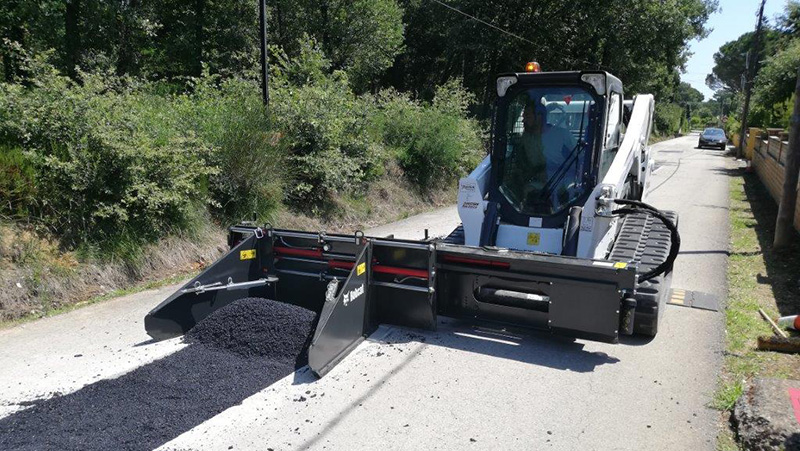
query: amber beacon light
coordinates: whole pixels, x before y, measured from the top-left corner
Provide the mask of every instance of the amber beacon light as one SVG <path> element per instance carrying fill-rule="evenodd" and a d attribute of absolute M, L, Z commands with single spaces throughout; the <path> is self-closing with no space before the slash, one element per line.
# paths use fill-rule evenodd
<path fill-rule="evenodd" d="M 529 62 L 525 64 L 525 72 L 540 72 L 541 70 L 540 64 L 537 62 Z"/>

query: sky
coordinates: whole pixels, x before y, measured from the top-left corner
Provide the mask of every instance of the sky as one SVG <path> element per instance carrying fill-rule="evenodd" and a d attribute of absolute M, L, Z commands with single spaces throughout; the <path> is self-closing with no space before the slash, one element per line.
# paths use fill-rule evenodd
<path fill-rule="evenodd" d="M 690 41 L 690 50 L 693 54 L 688 61 L 686 67 L 686 73 L 681 75 L 681 80 L 687 82 L 704 94 L 707 101 L 712 97 L 713 91 L 705 85 L 705 79 L 713 67 L 713 54 L 725 43 L 736 39 L 742 34 L 755 29 L 757 19 L 756 15 L 760 4 L 760 0 L 719 0 L 720 10 L 709 17 L 706 27 L 713 30 L 705 39 Z M 769 19 L 774 23 L 775 16 L 781 15 L 787 0 L 766 0 L 764 17 Z"/>

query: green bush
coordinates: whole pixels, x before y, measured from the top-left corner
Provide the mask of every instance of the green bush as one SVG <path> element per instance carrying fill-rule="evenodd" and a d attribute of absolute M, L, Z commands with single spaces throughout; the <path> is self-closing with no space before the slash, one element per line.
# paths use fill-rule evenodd
<path fill-rule="evenodd" d="M 335 213 L 342 198 L 363 196 L 369 183 L 384 175 L 386 163 L 403 168 L 407 178 L 425 191 L 446 185 L 478 163 L 481 157 L 481 138 L 478 123 L 467 118 L 467 108 L 474 99 L 455 80 L 440 87 L 430 104 L 390 91 L 375 95 L 354 95 L 344 71 L 330 72 L 330 63 L 311 40 L 303 44 L 300 58 L 291 61 L 279 56 L 271 87 L 272 101 L 268 110 L 261 102 L 259 85 L 251 80 L 205 75 L 180 82 L 154 82 L 104 73 L 79 73 L 79 84 L 60 74 L 47 62 L 48 54 L 27 61 L 25 69 L 29 77 L 26 84 L 0 83 L 0 215 L 16 220 L 27 220 L 59 237 L 65 246 L 135 260 L 143 243 L 192 228 L 200 221 L 208 221 L 208 213 L 224 224 L 256 214 L 263 221 L 282 203 L 313 214 Z"/>
<path fill-rule="evenodd" d="M 208 156 L 208 163 L 217 170 L 210 176 L 209 187 L 212 200 L 211 211 L 224 222 L 241 220 L 255 214 L 260 220 L 267 220 L 280 203 L 283 196 L 283 180 L 282 173 L 286 163 L 285 152 L 279 145 L 278 132 L 274 130 L 262 100 L 258 83 L 240 79 L 229 79 L 221 80 L 217 77 L 206 76 L 194 81 L 192 94 L 181 95 L 176 101 L 175 114 L 180 118 L 179 127 L 184 130 L 190 130 L 212 149 Z"/>
<path fill-rule="evenodd" d="M 741 133 L 741 122 L 738 117 L 732 115 L 724 125 L 724 129 L 726 133 L 726 135 L 732 139 L 734 135 Z"/>
<path fill-rule="evenodd" d="M 348 90 L 346 78 L 334 78 L 328 83 L 283 89 L 273 104 L 273 111 L 287 149 L 291 168 L 288 175 L 292 181 L 287 190 L 287 198 L 291 204 L 304 210 L 323 212 L 330 203 L 336 193 L 357 194 L 363 191 L 364 184 L 380 175 L 383 153 L 379 145 L 371 141 L 367 133 L 367 117 L 363 103 Z"/>
<path fill-rule="evenodd" d="M 365 100 L 354 95 L 350 89 L 346 75 L 339 71 L 327 75 L 328 62 L 311 41 L 306 44 L 300 58 L 291 62 L 285 61 L 274 79 L 271 111 L 288 155 L 290 183 L 287 184 L 286 195 L 288 201 L 293 207 L 310 212 L 325 213 L 334 205 L 335 193 L 358 194 L 364 191 L 365 183 L 380 176 L 383 164 L 383 152 L 380 145 L 371 139 L 368 128 L 369 106 Z"/>
<path fill-rule="evenodd" d="M 685 114 L 684 110 L 679 104 L 670 103 L 656 102 L 654 114 L 654 127 L 657 134 L 664 135 L 672 135 L 676 133 L 680 130 Z"/>
<path fill-rule="evenodd" d="M 10 147 L 0 142 L 0 200 L 0 214 L 18 220 L 26 220 L 29 213 L 29 208 L 35 201 L 35 173 L 34 169 L 19 147 Z"/>
<path fill-rule="evenodd" d="M 379 108 L 374 117 L 375 125 L 387 146 L 393 149 L 397 159 L 408 178 L 424 191 L 442 187 L 472 168 L 480 161 L 482 145 L 478 124 L 474 120 L 466 119 L 466 109 L 473 100 L 472 95 L 465 91 L 459 81 L 452 81 L 438 88 L 432 104 L 428 105 L 413 101 L 408 96 L 389 91 L 385 92 L 378 96 Z"/>
<path fill-rule="evenodd" d="M 284 150 L 279 146 L 279 134 L 273 128 L 255 82 L 204 75 L 183 85 L 151 82 L 103 73 L 80 73 L 80 84 L 60 75 L 48 62 L 48 54 L 27 61 L 26 71 L 31 75 L 27 85 L 0 83 L 0 128 L 1 214 L 29 219 L 44 229 L 57 234 L 70 247 L 88 243 L 93 247 L 127 247 L 122 253 L 131 255 L 139 244 L 182 230 L 189 230 L 210 211 L 225 223 L 255 214 L 266 220 L 283 199 Z"/>
<path fill-rule="evenodd" d="M 205 162 L 210 149 L 190 132 L 186 133 L 173 129 L 163 106 L 163 99 L 148 95 L 127 80 L 99 75 L 83 74 L 82 84 L 73 83 L 40 60 L 31 65 L 33 87 L 2 84 L 0 108 L 0 135 L 6 139 L 5 145 L 23 146 L 36 174 L 37 204 L 29 206 L 39 222 L 72 244 L 88 241 L 105 241 L 126 234 L 146 241 L 161 236 L 167 231 L 188 227 L 198 208 L 208 201 L 208 190 L 198 189 L 215 170 Z"/>

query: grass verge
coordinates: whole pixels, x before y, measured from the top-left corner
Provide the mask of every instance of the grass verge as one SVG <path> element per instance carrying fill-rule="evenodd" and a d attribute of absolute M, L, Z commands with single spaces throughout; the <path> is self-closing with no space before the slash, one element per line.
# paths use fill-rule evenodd
<path fill-rule="evenodd" d="M 729 295 L 726 310 L 726 346 L 724 364 L 718 387 L 711 406 L 721 411 L 728 417 L 749 380 L 756 377 L 768 377 L 800 379 L 800 355 L 795 355 L 756 351 L 757 336 L 773 334 L 771 328 L 759 315 L 758 309 L 762 308 L 773 317 L 800 313 L 800 255 L 800 236 L 789 249 L 779 252 L 772 250 L 777 205 L 756 174 L 734 174 L 730 180 L 730 205 L 731 247 L 728 268 Z M 738 446 L 733 432 L 725 427 L 718 440 L 718 449 L 735 450 Z"/>

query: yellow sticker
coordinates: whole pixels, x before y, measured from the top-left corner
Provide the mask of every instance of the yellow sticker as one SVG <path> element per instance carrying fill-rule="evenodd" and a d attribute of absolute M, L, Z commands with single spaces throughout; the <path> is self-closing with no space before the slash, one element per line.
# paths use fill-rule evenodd
<path fill-rule="evenodd" d="M 627 263 L 625 262 L 618 262 L 614 264 L 614 268 L 617 269 L 622 269 L 627 267 Z"/>
<path fill-rule="evenodd" d="M 252 250 L 244 250 L 240 251 L 240 260 L 244 260 L 255 259 L 256 255 L 256 250 L 254 249 L 250 249 Z"/>
<path fill-rule="evenodd" d="M 366 264 L 364 263 L 359 263 L 356 268 L 356 272 L 357 276 L 359 276 L 363 274 L 365 272 L 366 268 Z"/>
<path fill-rule="evenodd" d="M 535 232 L 532 232 L 527 234 L 527 244 L 530 246 L 538 246 L 540 242 L 540 234 Z"/>

